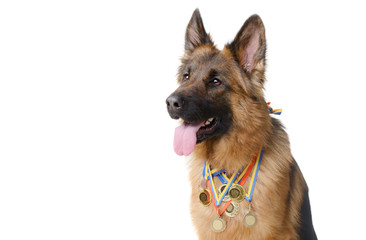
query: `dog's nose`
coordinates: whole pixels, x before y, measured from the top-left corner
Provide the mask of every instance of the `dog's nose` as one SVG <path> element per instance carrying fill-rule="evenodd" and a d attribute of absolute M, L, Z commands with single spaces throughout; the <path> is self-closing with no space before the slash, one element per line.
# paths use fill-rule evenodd
<path fill-rule="evenodd" d="M 178 110 L 182 108 L 184 103 L 184 100 L 176 95 L 170 95 L 166 100 L 166 105 L 167 103 L 168 110 Z"/>

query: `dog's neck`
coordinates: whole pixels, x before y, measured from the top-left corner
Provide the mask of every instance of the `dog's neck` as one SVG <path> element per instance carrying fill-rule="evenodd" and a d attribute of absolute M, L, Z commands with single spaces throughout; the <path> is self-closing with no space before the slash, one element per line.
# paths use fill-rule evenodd
<path fill-rule="evenodd" d="M 269 133 L 257 132 L 256 134 L 250 133 L 246 131 L 236 131 L 238 132 L 233 132 L 219 139 L 212 139 L 197 145 L 194 154 L 195 158 L 203 161 L 205 160 L 211 165 L 216 168 L 221 169 L 226 169 L 228 173 L 236 171 L 244 166 L 248 165 L 253 157 L 258 151 L 260 147 L 266 145 L 265 136 Z M 231 140 L 236 138 L 236 141 Z"/>
<path fill-rule="evenodd" d="M 231 130 L 226 134 L 218 138 L 209 139 L 206 141 L 196 145 L 194 152 L 195 158 L 203 161 L 207 160 L 207 162 L 216 168 L 225 169 L 229 172 L 234 171 L 244 166 L 248 165 L 252 158 L 261 146 L 266 147 L 267 143 L 266 141 L 270 140 L 273 133 L 272 119 L 269 115 L 267 104 L 262 98 L 261 101 L 247 105 L 243 102 L 238 105 L 242 107 L 233 114 L 233 120 Z"/>

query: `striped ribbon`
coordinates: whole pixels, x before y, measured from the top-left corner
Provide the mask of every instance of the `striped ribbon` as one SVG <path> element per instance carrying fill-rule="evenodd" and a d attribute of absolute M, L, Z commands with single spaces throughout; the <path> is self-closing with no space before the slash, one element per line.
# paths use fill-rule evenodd
<path fill-rule="evenodd" d="M 259 154 L 255 163 L 254 170 L 254 176 L 252 176 L 250 184 L 248 191 L 248 192 L 245 197 L 249 202 L 252 201 L 252 198 L 255 186 L 256 180 L 258 175 L 259 169 L 261 162 L 264 150 L 264 147 L 262 146 Z"/>
<path fill-rule="evenodd" d="M 223 199 L 234 182 L 235 183 L 243 186 L 245 182 L 249 175 L 252 171 L 254 169 L 248 191 L 244 197 L 249 201 L 253 200 L 252 199 L 256 181 L 258 175 L 259 169 L 263 155 L 264 147 L 261 147 L 259 153 L 253 157 L 251 162 L 243 171 L 239 170 L 229 179 L 226 175 L 225 169 L 217 170 L 219 169 L 213 169 L 211 170 L 209 166 L 205 160 L 203 172 L 203 178 L 210 181 L 208 181 L 211 188 L 210 191 L 213 196 L 214 203 L 215 207 L 220 206 Z M 216 177 L 224 184 L 226 184 L 225 188 L 219 196 L 217 192 L 214 183 L 213 178 Z"/>
<path fill-rule="evenodd" d="M 226 186 L 220 195 L 218 195 L 218 194 L 215 187 L 213 179 L 212 174 L 209 167 L 208 166 L 208 170 L 211 182 L 209 180 L 213 194 L 213 196 L 215 200 L 215 204 L 216 206 L 220 206 L 222 201 L 224 197 L 225 196 L 232 185 L 238 174 L 240 170 L 237 171 L 236 174 L 232 175 L 232 176 L 229 180 Z"/>
<path fill-rule="evenodd" d="M 282 111 L 282 109 L 274 109 L 269 105 L 272 103 L 269 102 L 267 103 L 269 111 L 271 114 L 281 115 Z"/>

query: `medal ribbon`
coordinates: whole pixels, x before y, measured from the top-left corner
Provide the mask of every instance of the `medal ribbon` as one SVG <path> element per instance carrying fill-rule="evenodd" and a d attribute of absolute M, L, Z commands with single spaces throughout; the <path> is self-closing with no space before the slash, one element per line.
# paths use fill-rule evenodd
<path fill-rule="evenodd" d="M 263 155 L 264 149 L 263 145 L 260 150 L 260 154 L 259 154 L 255 163 L 254 170 L 254 176 L 252 176 L 250 185 L 247 193 L 246 194 L 245 198 L 250 202 L 252 201 L 252 198 L 254 190 L 257 177 L 259 170 L 259 169 Z"/>
<path fill-rule="evenodd" d="M 254 165 L 258 159 L 258 155 L 255 155 L 252 160 L 251 162 L 237 178 L 236 177 L 235 183 L 242 185 L 244 184 L 247 178 L 251 172 Z M 215 169 L 210 173 L 212 173 L 212 177 L 213 177 L 217 176 L 221 182 L 222 183 L 228 183 L 230 179 L 226 176 L 225 171 L 224 169 L 219 171 Z M 204 165 L 203 174 L 203 178 L 207 180 L 211 179 L 210 178 L 206 161 L 205 161 Z"/>
<path fill-rule="evenodd" d="M 282 111 L 282 109 L 274 109 L 269 105 L 272 103 L 268 102 L 268 104 L 267 102 L 268 108 L 270 112 L 270 113 L 278 115 L 281 115 Z"/>
<path fill-rule="evenodd" d="M 220 170 L 214 169 L 211 172 L 213 177 L 215 177 L 217 176 L 219 180 L 220 180 L 222 184 L 228 183 L 229 180 L 225 174 L 225 169 Z M 205 162 L 203 173 L 203 178 L 207 180 L 210 179 L 210 176 L 208 172 L 206 161 Z"/>
<path fill-rule="evenodd" d="M 240 182 L 237 184 L 243 185 L 248 177 L 257 159 L 257 155 L 255 155 L 250 165 L 248 165 L 237 179 L 236 182 Z M 215 204 L 215 201 L 213 197 L 212 201 L 218 215 L 221 216 L 226 210 L 230 204 L 231 204 L 232 200 L 227 201 L 221 210 L 218 208 L 220 207 Z M 209 189 L 211 196 L 215 196 L 213 194 L 212 188 L 211 181 L 213 180 L 208 180 L 209 186 L 211 186 Z M 225 177 L 227 178 L 226 175 Z M 240 179 L 239 181 L 237 180 Z"/>
<path fill-rule="evenodd" d="M 232 185 L 238 174 L 240 170 L 237 171 L 236 174 L 231 177 L 225 188 L 221 194 L 219 196 L 217 193 L 212 176 L 211 169 L 210 171 L 209 165 L 207 168 L 209 173 L 210 179 L 210 184 L 213 194 L 213 196 L 215 200 L 215 204 L 216 206 L 220 206 L 223 199 L 229 189 Z"/>
<path fill-rule="evenodd" d="M 218 207 L 215 203 L 215 199 L 213 197 L 212 201 L 217 213 L 218 213 L 219 216 L 221 216 L 226 210 L 232 201 L 232 200 L 227 201 L 221 210 L 220 212 L 219 205 Z M 209 188 L 209 190 L 212 197 L 213 195 L 213 193 L 212 188 Z M 208 180 L 209 185 L 211 186 L 211 181 L 213 180 Z"/>
<path fill-rule="evenodd" d="M 212 177 L 218 177 L 222 183 L 227 183 L 227 182 L 229 179 L 223 174 L 225 171 L 225 169 L 217 170 L 218 169 L 213 169 L 212 171 L 211 169 Z M 206 161 L 205 161 L 204 165 L 203 174 L 203 178 L 207 180 L 211 178 L 210 177 L 208 170 L 208 167 Z"/>
<path fill-rule="evenodd" d="M 251 172 L 253 167 L 256 162 L 257 158 L 257 155 L 255 155 L 252 160 L 250 164 L 250 165 L 247 166 L 238 178 L 236 182 L 237 183 L 242 186 L 243 186 L 246 180 Z"/>
<path fill-rule="evenodd" d="M 220 170 L 214 169 L 211 171 L 205 160 L 203 173 L 203 177 L 207 180 L 210 187 L 209 189 L 210 193 L 213 198 L 212 200 L 217 213 L 221 216 L 226 210 L 232 201 L 232 200 L 227 201 L 221 210 L 219 208 L 224 197 L 234 182 L 242 186 L 243 186 L 246 181 L 254 166 L 254 171 L 249 188 L 248 193 L 245 193 L 245 199 L 251 202 L 260 165 L 263 155 L 264 147 L 261 147 L 259 156 L 258 154 L 254 156 L 251 162 L 237 178 L 237 176 L 240 170 L 234 175 L 229 179 L 227 177 L 224 170 Z M 224 182 L 220 179 L 223 179 L 227 185 L 219 197 L 213 182 L 214 175 L 218 177 L 223 184 Z"/>

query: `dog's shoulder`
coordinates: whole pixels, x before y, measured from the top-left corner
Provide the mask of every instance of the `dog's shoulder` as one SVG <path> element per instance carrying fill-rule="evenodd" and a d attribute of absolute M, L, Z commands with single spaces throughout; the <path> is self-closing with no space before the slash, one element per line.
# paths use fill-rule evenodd
<path fill-rule="evenodd" d="M 294 158 L 292 158 L 292 162 L 290 165 L 289 173 L 290 181 L 290 194 L 295 194 L 294 188 L 301 189 L 303 194 L 301 202 L 301 208 L 300 206 L 300 201 L 298 205 L 300 207 L 299 211 L 299 222 L 300 224 L 298 228 L 298 234 L 301 240 L 318 240 L 313 226 L 311 210 L 309 196 L 309 190 L 299 166 Z M 272 118 L 273 133 L 277 142 L 280 138 L 284 142 L 288 142 L 288 137 L 284 127 L 281 122 L 281 121 L 275 118 Z M 292 195 L 292 199 L 297 199 L 302 195 L 298 195 L 298 197 Z"/>
<path fill-rule="evenodd" d="M 300 179 L 302 183 L 302 192 L 303 194 L 300 207 L 299 208 L 299 219 L 298 234 L 301 240 L 317 240 L 317 236 L 313 227 L 311 209 L 309 197 L 309 190 L 304 178 L 298 165 L 294 158 L 293 163 L 291 167 L 290 174 L 290 188 L 296 188 L 296 182 Z M 293 194 L 296 191 L 292 190 Z"/>
<path fill-rule="evenodd" d="M 304 192 L 303 199 L 300 212 L 300 222 L 299 233 L 300 239 L 305 240 L 317 240 L 317 238 L 313 225 L 312 221 L 312 217 L 310 203 L 308 191 L 308 187 L 306 185 Z"/>

